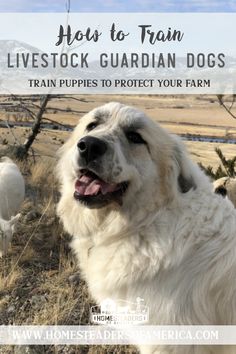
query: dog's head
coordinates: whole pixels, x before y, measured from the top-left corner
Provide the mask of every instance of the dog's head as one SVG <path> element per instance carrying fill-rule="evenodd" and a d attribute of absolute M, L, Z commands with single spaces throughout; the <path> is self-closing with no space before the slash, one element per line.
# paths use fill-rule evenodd
<path fill-rule="evenodd" d="M 68 141 L 62 148 L 62 156 L 59 166 L 64 192 L 73 196 L 74 202 L 87 208 L 99 209 L 104 207 L 115 208 L 138 208 L 142 206 L 146 209 L 155 210 L 172 200 L 179 193 L 186 193 L 191 189 L 196 187 L 193 175 L 194 166 L 187 157 L 181 143 L 165 131 L 159 125 L 147 118 L 143 112 L 118 103 L 109 103 L 90 112 L 82 118 Z"/>

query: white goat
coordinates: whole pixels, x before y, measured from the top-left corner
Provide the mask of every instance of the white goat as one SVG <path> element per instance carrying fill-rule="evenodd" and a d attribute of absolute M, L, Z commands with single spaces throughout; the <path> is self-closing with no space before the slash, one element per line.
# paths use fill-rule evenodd
<path fill-rule="evenodd" d="M 15 226 L 21 214 L 14 215 L 19 211 L 20 206 L 24 199 L 25 193 L 25 186 L 24 179 L 18 167 L 12 160 L 7 157 L 0 158 L 0 257 L 7 252 L 8 247 L 11 240 L 14 232 Z"/>
<path fill-rule="evenodd" d="M 228 200 L 229 198 L 235 207 L 236 207 L 236 178 L 227 177 L 223 177 L 219 179 L 215 181 L 214 180 L 213 186 L 214 184 L 214 189 L 215 193 L 220 194 L 224 197 L 228 197 Z"/>

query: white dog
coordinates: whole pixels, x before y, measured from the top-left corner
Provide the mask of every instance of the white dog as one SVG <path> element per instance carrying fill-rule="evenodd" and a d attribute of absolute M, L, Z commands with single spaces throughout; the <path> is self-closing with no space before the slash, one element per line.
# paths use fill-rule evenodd
<path fill-rule="evenodd" d="M 106 298 L 119 299 L 135 302 L 137 297 L 143 298 L 150 310 L 150 324 L 188 325 L 193 324 L 210 324 L 215 325 L 236 324 L 236 213 L 231 202 L 213 193 L 212 185 L 197 165 L 190 160 L 181 143 L 176 137 L 172 136 L 138 110 L 116 103 L 110 103 L 92 111 L 82 118 L 68 141 L 61 149 L 61 157 L 58 168 L 61 185 L 61 197 L 58 207 L 58 213 L 62 220 L 65 228 L 73 237 L 72 247 L 76 254 L 84 277 L 95 300 L 99 303 Z M 174 353 L 179 354 L 230 353 L 229 347 L 159 346 L 153 347 L 145 346 L 140 348 L 142 353 Z"/>

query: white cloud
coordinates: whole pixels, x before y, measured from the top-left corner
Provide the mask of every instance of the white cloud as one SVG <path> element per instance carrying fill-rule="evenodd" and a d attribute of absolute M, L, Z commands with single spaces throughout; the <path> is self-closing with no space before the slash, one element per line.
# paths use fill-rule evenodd
<path fill-rule="evenodd" d="M 90 0 L 86 1 L 82 0 L 71 0 L 71 11 L 109 11 L 113 12 L 126 11 L 140 11 L 138 12 L 147 11 L 151 12 L 154 11 L 167 11 L 169 12 L 184 11 L 236 11 L 236 4 L 235 0 L 128 0 L 130 1 L 122 0 Z M 0 11 L 5 12 L 18 12 L 43 11 L 41 12 L 65 11 L 66 7 L 66 0 L 12 0 L 8 1 L 6 0 L 0 4 Z"/>
<path fill-rule="evenodd" d="M 57 10 L 64 11 L 66 7 L 65 4 L 65 0 L 33 0 L 35 1 L 29 0 L 12 0 L 8 1 L 4 1 L 4 3 L 0 3 L 0 12 L 22 12 L 41 11 L 39 10 L 46 11 L 50 11 Z"/>
<path fill-rule="evenodd" d="M 236 10 L 236 5 L 235 0 L 159 0 L 158 2 L 155 0 L 136 0 L 133 2 L 137 4 L 136 8 L 140 7 L 140 10 L 159 11 L 179 11 L 183 10 L 188 11 L 194 10 L 199 11 L 232 11 Z"/>
<path fill-rule="evenodd" d="M 20 11 L 25 10 L 29 7 L 31 7 L 31 1 L 29 0 L 23 0 L 21 1 L 17 0 L 14 0 L 10 1 L 5 1 L 5 2 L 0 4 L 0 10 L 3 12 L 7 12 L 7 11 L 11 12 L 16 11 L 16 12 Z"/>
<path fill-rule="evenodd" d="M 71 9 L 76 8 L 77 12 L 78 11 L 80 10 L 85 12 L 88 11 L 94 11 L 92 12 L 101 11 L 108 11 L 113 12 L 126 11 L 127 7 L 127 3 L 125 1 L 113 0 L 106 0 L 108 1 L 98 0 L 94 1 L 92 0 L 88 1 L 87 4 L 83 1 L 73 0 L 71 0 Z M 132 4 L 132 0 L 130 3 Z"/>

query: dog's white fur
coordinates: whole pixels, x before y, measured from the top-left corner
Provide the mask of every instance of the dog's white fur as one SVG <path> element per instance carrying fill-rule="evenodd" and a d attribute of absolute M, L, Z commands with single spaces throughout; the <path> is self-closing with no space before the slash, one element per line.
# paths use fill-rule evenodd
<path fill-rule="evenodd" d="M 62 148 L 58 168 L 61 185 L 61 197 L 58 207 L 58 213 L 62 220 L 65 228 L 73 236 L 72 247 L 78 258 L 80 267 L 94 299 L 99 302 L 106 298 L 122 299 L 134 302 L 137 297 L 143 298 L 150 309 L 150 324 L 186 325 L 209 324 L 215 325 L 236 324 L 236 213 L 231 202 L 213 193 L 212 185 L 197 165 L 190 160 L 181 142 L 137 110 L 117 103 L 110 103 L 91 112 L 82 118 L 69 140 Z M 125 180 L 129 181 L 129 188 L 124 196 L 122 205 L 112 204 L 100 209 L 89 209 L 73 199 L 74 185 L 78 171 L 78 154 L 76 144 L 84 135 L 92 135 L 109 141 L 114 150 L 112 160 L 109 159 L 109 169 L 104 156 L 105 171 L 106 177 L 118 183 Z M 140 347 L 142 353 L 208 354 L 213 353 L 230 353 L 230 347 L 171 346 L 167 347 L 145 347 Z M 119 127 L 132 124 L 140 120 L 143 126 L 140 131 L 148 146 L 133 145 L 126 142 Z M 92 121 L 97 113 L 106 117 L 106 122 L 88 134 L 85 126 Z M 117 164 L 122 167 L 122 171 L 114 177 Z M 236 351 L 233 347 L 232 353 Z"/>
<path fill-rule="evenodd" d="M 21 203 L 23 202 L 25 193 L 25 186 L 24 179 L 18 167 L 12 160 L 7 157 L 3 157 L 0 161 L 0 257 L 7 252 L 10 243 L 17 223 L 20 216 L 20 214 L 14 215 L 19 211 Z"/>

